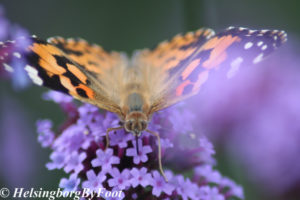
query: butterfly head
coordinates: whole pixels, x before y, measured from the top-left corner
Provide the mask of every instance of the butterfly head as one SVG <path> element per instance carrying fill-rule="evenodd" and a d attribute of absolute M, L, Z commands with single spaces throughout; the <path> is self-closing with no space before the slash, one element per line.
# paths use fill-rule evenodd
<path fill-rule="evenodd" d="M 144 113 L 137 111 L 133 112 L 130 112 L 125 118 L 124 127 L 126 131 L 130 132 L 135 136 L 140 136 L 142 131 L 144 131 L 147 127 L 148 123 L 148 119 L 146 115 Z"/>

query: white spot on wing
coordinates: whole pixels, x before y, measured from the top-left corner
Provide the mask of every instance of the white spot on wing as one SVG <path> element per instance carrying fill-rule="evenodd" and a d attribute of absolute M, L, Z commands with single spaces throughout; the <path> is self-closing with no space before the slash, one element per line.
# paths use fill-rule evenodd
<path fill-rule="evenodd" d="M 54 38 L 52 37 L 51 37 L 46 40 L 48 41 L 46 42 L 51 43 Z"/>
<path fill-rule="evenodd" d="M 14 69 L 9 65 L 5 63 L 3 63 L 4 69 L 9 72 L 14 72 Z"/>
<path fill-rule="evenodd" d="M 283 36 L 286 37 L 287 37 L 287 33 L 283 32 Z"/>
<path fill-rule="evenodd" d="M 259 41 L 257 44 L 257 46 L 261 46 L 263 43 L 263 41 Z"/>
<path fill-rule="evenodd" d="M 265 45 L 267 44 L 263 45 L 261 49 L 263 50 L 267 49 L 267 45 Z"/>
<path fill-rule="evenodd" d="M 243 61 L 243 58 L 241 57 L 237 57 L 236 59 L 232 61 L 230 65 L 231 67 L 227 73 L 227 78 L 231 78 L 236 74 L 239 69 L 240 65 Z"/>
<path fill-rule="evenodd" d="M 260 54 L 256 57 L 254 58 L 253 63 L 255 64 L 261 61 L 264 55 L 262 52 L 261 54 Z"/>
<path fill-rule="evenodd" d="M 60 41 L 60 40 L 64 41 L 64 38 L 60 36 L 57 36 L 53 37 L 49 37 L 47 40 L 48 43 L 52 43 L 54 41 L 52 40 L 57 41 L 57 40 Z"/>
<path fill-rule="evenodd" d="M 215 35 L 215 31 L 211 29 L 209 30 L 211 31 L 207 37 L 210 37 Z"/>
<path fill-rule="evenodd" d="M 18 58 L 21 58 L 21 54 L 17 52 L 14 52 L 13 55 Z"/>
<path fill-rule="evenodd" d="M 253 45 L 253 43 L 252 42 L 248 42 L 244 45 L 244 49 L 248 49 L 252 47 Z"/>
<path fill-rule="evenodd" d="M 287 33 L 284 32 L 283 37 L 283 41 L 284 43 L 287 39 Z"/>
<path fill-rule="evenodd" d="M 27 65 L 26 64 L 25 69 L 28 73 L 29 76 L 34 83 L 38 85 L 42 85 L 43 84 L 43 80 L 38 76 L 38 71 L 33 67 L 29 65 Z"/>

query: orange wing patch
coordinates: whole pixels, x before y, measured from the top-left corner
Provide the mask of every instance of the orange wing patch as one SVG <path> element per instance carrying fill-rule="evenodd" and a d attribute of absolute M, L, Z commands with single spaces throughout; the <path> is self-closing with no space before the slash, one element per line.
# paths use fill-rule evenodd
<path fill-rule="evenodd" d="M 55 37 L 50 39 L 49 37 L 48 42 L 56 46 L 67 54 L 69 58 L 84 67 L 87 71 L 91 72 L 96 75 L 102 74 L 106 70 L 111 68 L 117 65 L 122 59 L 121 53 L 113 52 L 109 53 L 101 47 L 97 45 L 91 45 L 83 39 L 65 39 L 61 37 Z"/>
<path fill-rule="evenodd" d="M 176 96 L 182 96 L 183 93 L 185 88 L 194 84 L 189 80 L 186 80 L 180 84 L 176 89 Z"/>
<path fill-rule="evenodd" d="M 210 40 L 201 47 L 201 51 L 206 50 L 212 49 L 209 59 L 205 61 L 202 65 L 205 68 L 210 69 L 216 67 L 222 63 L 227 57 L 226 49 L 235 42 L 240 42 L 241 40 L 242 39 L 237 36 L 233 36 L 229 35 L 228 36 L 220 37 L 221 38 L 216 37 Z"/>
<path fill-rule="evenodd" d="M 38 64 L 43 67 L 46 71 L 51 73 L 54 74 L 62 74 L 66 72 L 66 71 L 67 70 L 62 67 L 57 65 L 55 58 L 54 59 L 53 55 L 62 55 L 62 52 L 58 49 L 55 47 L 48 44 L 43 44 L 33 43 L 32 46 L 29 46 L 29 50 L 30 50 L 34 52 L 39 55 L 40 59 Z M 52 67 L 55 66 L 57 67 Z"/>
<path fill-rule="evenodd" d="M 200 59 L 196 59 L 192 61 L 184 70 L 181 75 L 182 76 L 182 80 L 184 80 L 194 71 L 197 66 L 199 66 L 201 60 Z"/>
<path fill-rule="evenodd" d="M 200 29 L 195 32 L 190 32 L 184 35 L 178 35 L 169 41 L 165 41 L 160 43 L 153 51 L 148 50 L 144 50 L 139 54 L 137 59 L 140 64 L 145 64 L 150 65 L 154 67 L 161 67 L 164 71 L 168 71 L 173 68 L 178 67 L 181 61 L 189 57 L 196 50 L 208 39 L 214 35 L 214 31 L 210 29 Z"/>
<path fill-rule="evenodd" d="M 202 72 L 198 75 L 198 78 L 196 82 L 192 82 L 189 80 L 188 79 L 183 82 L 176 88 L 176 93 L 175 91 L 176 97 L 181 97 L 186 94 L 183 93 L 186 91 L 192 94 L 193 93 L 197 93 L 198 91 L 201 87 L 206 81 L 208 78 L 209 71 L 206 70 Z"/>
<path fill-rule="evenodd" d="M 68 57 L 63 51 L 59 49 L 55 46 L 51 44 L 43 42 L 37 42 L 28 47 L 29 50 L 35 53 L 38 57 L 38 65 L 42 68 L 38 68 L 40 75 L 45 71 L 49 78 L 44 77 L 44 85 L 53 85 L 50 80 L 56 77 L 56 78 L 64 88 L 65 91 L 69 94 L 77 97 L 94 99 L 94 92 L 89 88 L 85 85 L 88 85 L 88 78 L 79 68 L 78 64 Z"/>

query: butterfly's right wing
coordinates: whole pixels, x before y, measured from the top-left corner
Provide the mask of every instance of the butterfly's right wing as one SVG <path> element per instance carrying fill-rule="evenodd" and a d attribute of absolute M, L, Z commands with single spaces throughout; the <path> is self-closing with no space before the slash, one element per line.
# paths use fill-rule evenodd
<path fill-rule="evenodd" d="M 184 35 L 175 36 L 172 40 L 160 44 L 153 50 L 145 50 L 136 55 L 135 61 L 142 71 L 150 92 L 146 93 L 148 101 L 151 106 L 150 113 L 160 110 L 176 103 L 193 95 L 195 95 L 206 81 L 212 72 L 216 70 L 224 72 L 228 78 L 232 77 L 240 67 L 256 64 L 282 44 L 287 40 L 287 36 L 284 31 L 272 30 L 252 30 L 245 28 L 239 28 L 229 27 L 229 28 L 215 35 L 210 29 L 201 29 L 195 32 L 191 32 Z"/>
<path fill-rule="evenodd" d="M 104 78 L 109 77 L 110 69 L 125 65 L 127 61 L 121 54 L 115 53 L 111 54 L 106 52 L 100 47 L 94 45 L 90 45 L 86 42 L 82 40 L 65 40 L 62 38 L 51 38 L 48 42 L 34 37 L 29 38 L 20 38 L 14 41 L 10 41 L 0 44 L 0 63 L 8 72 L 14 72 L 13 60 L 17 59 L 27 72 L 29 76 L 35 84 L 47 87 L 54 90 L 68 94 L 79 100 L 93 104 L 99 107 L 121 115 L 121 111 L 117 96 L 112 97 L 110 89 L 107 85 L 103 84 Z"/>

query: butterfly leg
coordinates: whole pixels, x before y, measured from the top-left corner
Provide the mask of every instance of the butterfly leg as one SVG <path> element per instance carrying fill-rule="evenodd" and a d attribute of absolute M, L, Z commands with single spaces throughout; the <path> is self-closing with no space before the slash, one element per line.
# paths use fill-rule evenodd
<path fill-rule="evenodd" d="M 123 127 L 124 126 L 119 126 L 121 127 L 109 128 L 106 130 L 106 148 L 105 148 L 106 150 L 109 146 L 109 142 L 110 144 L 109 139 L 109 132 L 116 130 L 122 129 Z"/>
<path fill-rule="evenodd" d="M 158 154 L 159 168 L 160 172 L 164 178 L 167 183 L 168 181 L 168 180 L 164 172 L 162 167 L 161 156 L 161 146 L 160 137 L 158 133 L 151 131 L 147 129 L 146 131 L 153 135 L 157 137 L 158 145 Z"/>

